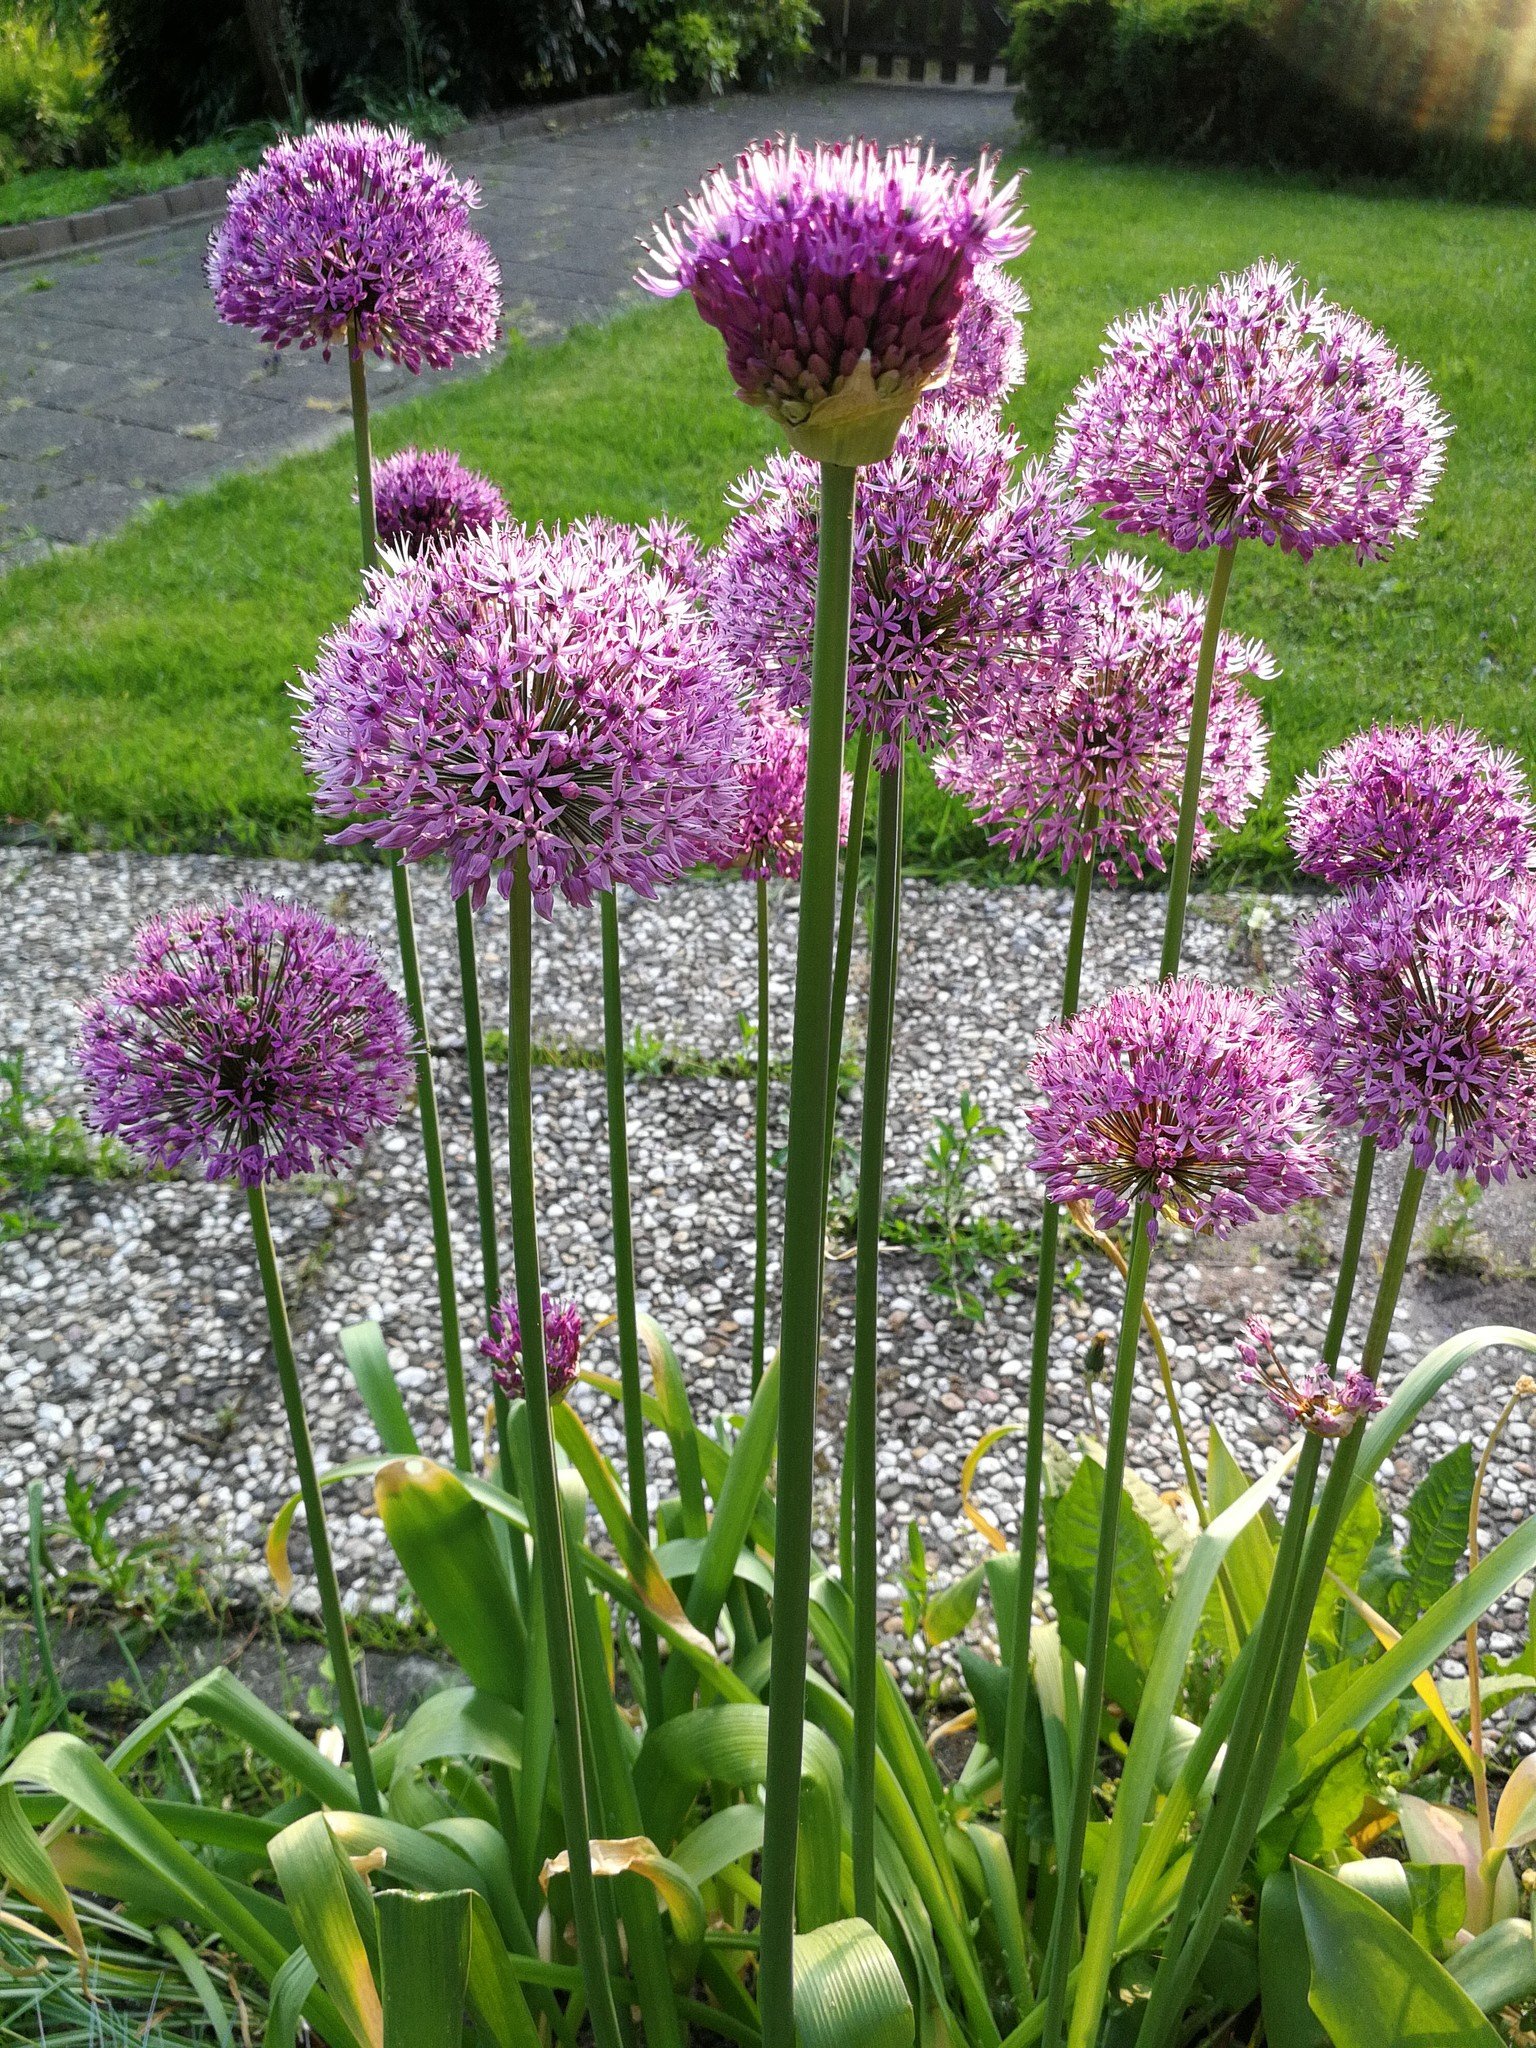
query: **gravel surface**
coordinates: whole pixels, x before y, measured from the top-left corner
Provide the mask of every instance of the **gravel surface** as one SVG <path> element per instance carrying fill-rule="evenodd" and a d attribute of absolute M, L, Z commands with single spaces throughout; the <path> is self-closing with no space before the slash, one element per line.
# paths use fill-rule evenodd
<path fill-rule="evenodd" d="M 55 1508 L 66 1466 L 139 1488 L 121 1521 L 141 1534 L 171 1531 L 233 1587 L 261 1587 L 260 1538 L 293 1479 L 240 1195 L 177 1178 L 56 1182 L 38 1205 L 46 1225 L 0 1247 L 0 1551 L 18 1572 L 27 1480 L 41 1474 Z M 1039 1197 L 1024 1157 L 1029 1045 L 1057 1002 L 1068 902 L 1051 889 L 912 884 L 907 893 L 889 1185 L 914 1183 L 936 1124 L 968 1089 L 995 1124 L 973 1200 L 984 1214 L 1029 1222 Z M 347 1179 L 276 1190 L 273 1204 L 317 1445 L 331 1462 L 376 1448 L 336 1343 L 348 1321 L 380 1320 L 424 1446 L 447 1447 L 426 1192 L 411 1122 L 379 1141 Z M 392 950 L 387 878 L 362 864 L 0 853 L 9 965 L 0 987 L 0 1047 L 25 1046 L 31 1080 L 78 1107 L 69 1057 L 79 1001 L 126 958 L 132 927 L 155 907 L 250 887 L 301 896 Z M 752 1272 L 751 1083 L 714 1074 L 633 1079 L 628 1091 L 641 1300 L 676 1342 L 697 1415 L 737 1409 L 748 1387 Z M 983 1431 L 1024 1421 L 1031 1302 L 1026 1291 L 967 1321 L 937 1291 L 931 1262 L 896 1249 L 885 1263 L 879 1455 L 892 1634 L 909 1519 L 920 1523 L 941 1582 L 985 1552 L 960 1510 L 960 1466 Z M 1322 1335 L 1343 1204 L 1212 1241 L 1164 1233 L 1150 1283 L 1199 1461 L 1210 1421 L 1251 1471 L 1279 1444 L 1277 1418 L 1233 1381 L 1231 1340 L 1247 1314 L 1263 1311 L 1299 1361 Z M 732 1055 L 756 984 L 751 889 L 698 883 L 623 908 L 627 1020 L 675 1052 Z M 601 1315 L 610 1295 L 602 1074 L 549 1065 L 534 1076 L 546 1281 Z M 1473 1252 L 1447 1274 L 1426 1263 L 1433 1198 L 1392 1338 L 1389 1378 L 1453 1331 L 1493 1322 L 1536 1326 L 1532 1200 L 1518 1187 L 1492 1190 L 1476 1208 Z M 482 1327 L 452 916 L 440 874 L 417 876 L 417 901 L 449 1155 L 464 1326 L 471 1341 Z M 563 909 L 536 933 L 535 1034 L 563 1047 L 601 1044 L 597 919 Z M 1065 1448 L 1094 1425 L 1094 1393 L 1082 1370 L 1095 1331 L 1114 1329 L 1120 1283 L 1101 1256 L 1077 1244 L 1077 1281 L 1058 1301 L 1049 1432 Z M 1284 978 L 1295 899 L 1203 897 L 1195 900 L 1185 965 L 1227 979 Z M 1428 1462 L 1463 1438 L 1479 1449 L 1523 1361 L 1509 1351 L 1484 1354 L 1449 1386 L 1382 1475 L 1386 1499 L 1398 1511 Z M 830 1545 L 852 1342 L 852 1265 L 830 1265 L 820 1444 L 824 1545 Z M 1086 993 L 1153 972 L 1161 901 L 1123 892 L 1095 904 Z M 364 1486 L 335 1496 L 336 1542 L 349 1599 L 393 1611 L 401 1591 Z M 1535 1472 L 1531 1428 L 1517 1419 L 1492 1467 L 1485 1500 L 1485 1546 L 1522 1519 Z M 1160 1489 L 1181 1481 L 1169 1410 L 1149 1364 L 1133 1410 L 1132 1463 Z M 1007 1439 L 981 1465 L 973 1500 L 1012 1537 L 1016 1528 L 1022 1446 Z M 774 903 L 774 1032 L 786 1041 L 795 898 L 781 891 Z M 499 1016 L 506 993 L 505 928 L 492 907 L 479 922 L 486 1014 Z M 1364 1269 L 1369 1276 L 1384 1246 L 1398 1175 L 1390 1158 L 1377 1178 Z M 577 1402 L 610 1453 L 622 1446 L 613 1406 L 587 1388 Z M 1532 1589 L 1526 1581 L 1498 1614 L 1493 1648 L 1510 1653 Z M 592 1342 L 589 1363 L 615 1370 L 611 1332 Z M 665 1442 L 652 1439 L 656 1486 L 669 1485 Z M 499 1143 L 506 1099 L 499 1069 L 491 1081 Z M 1372 1289 L 1365 1285 L 1348 1344 L 1358 1346 Z"/>

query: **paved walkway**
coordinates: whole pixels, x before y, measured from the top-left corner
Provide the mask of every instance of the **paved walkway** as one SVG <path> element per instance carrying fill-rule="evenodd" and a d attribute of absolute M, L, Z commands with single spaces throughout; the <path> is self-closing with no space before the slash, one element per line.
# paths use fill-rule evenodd
<path fill-rule="evenodd" d="M 59 543 L 80 543 L 115 529 L 145 502 L 331 439 L 345 423 L 347 382 L 341 362 L 292 348 L 277 354 L 245 331 L 218 325 L 202 275 L 207 221 L 171 227 L 130 242 L 0 272 L 0 568 Z M 757 135 L 784 127 L 810 140 L 861 131 L 892 139 L 918 136 L 959 159 L 1011 143 L 1016 131 L 1008 95 L 850 85 L 636 113 L 597 125 L 524 138 L 458 163 L 483 186 L 486 206 L 478 219 L 502 266 L 508 323 L 532 340 L 551 338 L 578 322 L 601 319 L 635 292 L 636 239 L 708 169 Z M 387 405 L 414 385 L 408 373 L 372 366 L 376 401 Z"/>

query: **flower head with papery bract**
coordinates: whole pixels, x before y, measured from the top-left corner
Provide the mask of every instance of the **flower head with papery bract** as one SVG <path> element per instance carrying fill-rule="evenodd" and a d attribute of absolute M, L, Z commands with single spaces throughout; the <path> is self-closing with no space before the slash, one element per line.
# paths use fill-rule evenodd
<path fill-rule="evenodd" d="M 759 701 L 747 714 L 732 771 L 741 794 L 739 811 L 713 857 L 718 868 L 737 871 L 747 880 L 800 877 L 804 832 L 804 806 L 808 737 L 805 725 L 771 703 Z M 841 835 L 846 836 L 850 790 L 847 776 L 843 781 Z"/>
<path fill-rule="evenodd" d="M 454 453 L 445 450 L 421 451 L 409 447 L 379 465 L 373 479 L 376 524 L 379 542 L 418 556 L 431 542 L 456 538 L 470 531 L 481 531 L 506 518 L 508 512 L 500 492 L 489 479 L 465 466 Z"/>
<path fill-rule="evenodd" d="M 1358 1125 L 1385 1150 L 1407 1142 L 1417 1165 L 1488 1180 L 1536 1172 L 1536 886 L 1524 878 L 1451 887 L 1425 876 L 1407 876 L 1355 889 L 1296 928 L 1298 979 L 1286 993 L 1287 1019 L 1306 1044 L 1330 1114 L 1342 1125 Z"/>
<path fill-rule="evenodd" d="M 1058 456 L 1111 524 L 1123 532 L 1159 535 L 1180 551 L 1258 539 L 1309 559 L 1316 547 L 1350 546 L 1361 560 L 1385 555 L 1398 537 L 1411 535 L 1443 466 L 1448 424 L 1420 369 L 1404 364 L 1382 335 L 1357 316 L 1310 293 L 1288 267 L 1263 262 L 1199 295 L 1180 291 L 1110 327 L 1103 366 L 1082 382 L 1063 417 Z"/>
<path fill-rule="evenodd" d="M 639 283 L 661 297 L 689 292 L 703 320 L 721 332 L 739 396 L 773 414 L 794 446 L 815 459 L 856 465 L 886 457 L 900 422 L 926 388 L 948 372 L 961 310 L 978 262 L 1021 254 L 1030 237 L 1015 210 L 1018 179 L 999 188 L 989 162 L 961 174 L 910 144 L 882 153 L 866 141 L 808 151 L 783 137 L 748 148 L 730 173 L 722 167 L 653 236 Z"/>
<path fill-rule="evenodd" d="M 371 948 L 304 907 L 248 895 L 225 907 L 187 906 L 152 920 L 135 934 L 133 966 L 111 980 L 84 1012 L 79 1061 L 91 1098 L 92 1127 L 122 1140 L 155 1166 L 195 1166 L 206 1179 L 254 1187 L 338 1165 L 400 1112 L 412 1074 L 409 1028 L 402 1005 L 384 979 Z"/>
<path fill-rule="evenodd" d="M 483 904 L 493 879 L 509 895 L 514 861 L 524 855 L 537 906 L 547 915 L 557 890 L 579 906 L 619 883 L 648 895 L 711 855 L 738 802 L 729 772 L 740 724 L 734 691 L 703 619 L 684 588 L 649 559 L 644 535 L 595 520 L 548 532 L 510 524 L 472 535 L 370 580 L 365 601 L 323 645 L 318 669 L 303 685 L 299 737 L 322 815 L 356 820 L 335 836 L 335 844 L 373 843 L 414 860 L 446 855 L 452 890 Z"/>
<path fill-rule="evenodd" d="M 580 1308 L 574 1301 L 559 1301 L 546 1291 L 541 1296 L 547 1387 L 551 1402 L 560 1401 L 578 1377 L 583 1324 Z M 521 1397 L 525 1390 L 520 1313 L 515 1299 L 506 1298 L 492 1311 L 490 1333 L 480 1340 L 479 1349 L 491 1362 L 493 1377 L 503 1393 L 512 1398 Z"/>
<path fill-rule="evenodd" d="M 1191 978 L 1114 991 L 1104 1002 L 1042 1035 L 1030 1074 L 1045 1099 L 1029 1112 L 1037 1165 L 1053 1202 L 1090 1201 L 1100 1225 L 1116 1225 L 1139 1203 L 1149 1204 L 1151 1232 L 1165 1209 L 1189 1228 L 1219 1234 L 1260 1214 L 1274 1214 L 1323 1191 L 1329 1180 L 1329 1158 L 1316 1124 L 1314 1091 L 1303 1052 L 1263 997 Z"/>
<path fill-rule="evenodd" d="M 1355 1369 L 1339 1378 L 1321 1361 L 1295 1377 L 1280 1360 L 1271 1329 L 1261 1318 L 1250 1318 L 1236 1347 L 1242 1366 L 1239 1381 L 1257 1387 L 1295 1423 L 1326 1440 L 1348 1437 L 1360 1420 L 1382 1410 L 1386 1402 L 1369 1376 Z"/>
<path fill-rule="evenodd" d="M 904 427 L 893 457 L 863 472 L 856 503 L 849 675 L 849 727 L 873 729 L 882 766 L 894 758 L 903 730 L 926 749 L 1025 688 L 1045 648 L 1054 651 L 1075 631 L 1076 600 L 1070 553 L 1082 530 L 1078 500 L 1055 471 L 1035 462 L 1016 475 L 1017 440 L 994 415 L 979 407 L 923 407 Z M 735 515 L 711 563 L 712 616 L 731 660 L 789 709 L 809 700 L 818 549 L 819 476 L 807 458 L 776 456 L 734 490 Z"/>
<path fill-rule="evenodd" d="M 1156 598 L 1154 573 L 1125 555 L 1112 555 L 1080 572 L 1082 628 L 1074 658 L 1047 666 L 1036 689 L 969 728 L 958 747 L 935 762 L 936 780 L 974 809 L 993 843 L 1006 847 L 1011 857 L 1059 855 L 1064 869 L 1087 858 L 1107 882 L 1164 866 L 1164 849 L 1175 841 L 1203 622 L 1199 607 L 1186 593 Z M 1268 680 L 1278 671 L 1262 645 L 1223 632 L 1218 642 L 1194 849 L 1197 862 L 1210 854 L 1213 826 L 1235 830 L 1249 813 L 1267 783 L 1267 735 L 1260 707 L 1244 686 L 1244 677 Z"/>
<path fill-rule="evenodd" d="M 282 139 L 235 182 L 224 221 L 210 240 L 206 270 L 221 320 L 254 329 L 272 346 L 320 346 L 326 354 L 356 320 L 358 347 L 419 370 L 423 362 L 445 368 L 456 356 L 483 353 L 496 343 L 501 311 L 500 271 L 485 241 L 467 225 L 480 193 L 402 129 L 383 130 L 367 124 L 325 124 L 302 136 Z"/>
<path fill-rule="evenodd" d="M 925 403 L 944 401 L 998 406 L 1025 381 L 1027 363 L 1021 320 L 1030 303 L 1022 289 L 1000 265 L 990 262 L 977 265 L 957 323 L 955 356 L 947 382 L 926 396 Z"/>
<path fill-rule="evenodd" d="M 1301 777 L 1289 804 L 1291 844 L 1300 868 L 1331 883 L 1344 885 L 1418 873 L 1451 882 L 1462 878 L 1485 879 L 1524 870 L 1532 859 L 1535 816 L 1523 768 L 1514 754 L 1494 748 L 1478 734 L 1455 725 L 1371 727 L 1324 756 L 1316 772 Z"/>

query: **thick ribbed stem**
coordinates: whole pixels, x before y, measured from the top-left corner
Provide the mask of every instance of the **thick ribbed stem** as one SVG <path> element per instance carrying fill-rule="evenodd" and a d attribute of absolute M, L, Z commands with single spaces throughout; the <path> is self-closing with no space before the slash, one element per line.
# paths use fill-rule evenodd
<path fill-rule="evenodd" d="M 1031 1368 L 1027 1427 L 1025 1490 L 1020 1529 L 1015 1619 L 1009 1661 L 1010 1681 L 1005 1732 L 1003 1806 L 1005 1832 L 1013 1852 L 1016 1881 L 1021 1894 L 1027 1880 L 1028 1860 L 1024 1805 L 1021 1794 L 1029 1693 L 1033 1591 L 1037 1563 L 1044 1462 L 1044 1436 L 1060 1210 L 1048 1200 L 1042 1214 L 1031 1352 Z M 1062 1016 L 1069 1019 L 1077 1009 L 1093 872 L 1091 856 L 1077 861 L 1063 985 Z"/>
<path fill-rule="evenodd" d="M 758 1984 L 763 2048 L 794 2048 L 793 1973 L 794 1900 L 806 1678 L 814 1451 L 825 1218 L 827 1107 L 856 470 L 823 463 L 802 874 L 800 888 L 782 1277 L 777 1524 Z"/>
<path fill-rule="evenodd" d="M 1155 1209 L 1138 1202 L 1132 1214 L 1130 1256 L 1118 1343 L 1105 1448 L 1102 1503 L 1079 1713 L 1079 1732 L 1068 1831 L 1058 1866 L 1056 1903 L 1046 1960 L 1044 2040 L 1045 2048 L 1059 2048 L 1075 1941 L 1084 1848 L 1096 1775 L 1114 1591 L 1115 1560 L 1141 1311 L 1150 1260 Z"/>
<path fill-rule="evenodd" d="M 839 1081 L 844 1042 L 853 945 L 857 924 L 857 904 L 873 744 L 873 731 L 867 726 L 861 728 L 856 742 L 843 863 L 831 1005 L 831 1039 L 827 1091 L 827 1118 L 825 1142 L 826 1176 L 830 1184 L 832 1154 L 836 1133 Z"/>
<path fill-rule="evenodd" d="M 1235 546 L 1218 548 L 1198 659 L 1176 840 L 1170 871 L 1160 975 L 1165 978 L 1178 973 L 1180 961 L 1195 837 L 1200 813 L 1200 796 L 1213 678 L 1223 610 L 1232 569 Z"/>
<path fill-rule="evenodd" d="M 1339 1362 L 1353 1297 L 1367 1217 L 1377 1152 L 1375 1139 L 1366 1134 L 1360 1142 L 1348 1216 L 1333 1299 L 1321 1354 L 1323 1361 L 1331 1367 Z"/>
<path fill-rule="evenodd" d="M 899 944 L 904 758 L 899 748 L 893 766 L 880 772 L 877 851 L 871 941 L 871 971 L 861 1129 L 857 1238 L 854 1388 L 849 1444 L 852 1474 L 853 1575 L 854 1626 L 852 1684 L 853 1734 L 852 1848 L 855 1912 L 872 1926 L 877 1925 L 875 1800 L 877 1712 L 877 1597 L 878 1593 L 877 1398 L 880 1236 Z"/>
<path fill-rule="evenodd" d="M 409 875 L 398 854 L 388 855 L 404 990 L 414 1038 L 418 1105 L 428 1185 L 454 1461 L 459 1470 L 469 1470 L 472 1464 L 446 1177 Z M 363 568 L 372 570 L 377 560 L 369 413 L 365 366 L 354 319 L 348 324 L 348 357 Z"/>
<path fill-rule="evenodd" d="M 491 1134 L 474 916 L 467 892 L 455 898 L 456 933 L 465 1037 L 466 1064 L 470 1091 L 477 1212 L 482 1272 L 482 1296 L 487 1328 L 500 1301 L 501 1288 L 493 1145 Z M 515 1492 L 515 1480 L 507 1434 L 508 1402 L 501 1388 L 493 1382 L 493 1398 L 497 1434 L 498 1468 L 504 1490 Z"/>
<path fill-rule="evenodd" d="M 368 1814 L 378 1815 L 381 1810 L 328 1534 L 328 1527 L 316 1469 L 264 1188 L 259 1186 L 246 1191 L 275 1360 L 300 1483 L 327 1646 L 360 1807 Z"/>
<path fill-rule="evenodd" d="M 766 1363 L 766 1314 L 767 1308 L 769 1116 L 770 1102 L 770 1001 L 769 902 L 767 877 L 759 877 L 756 882 L 757 987 L 756 1069 L 754 1153 L 755 1227 L 751 1388 L 756 1394 Z"/>
<path fill-rule="evenodd" d="M 591 1833 L 585 1776 L 572 1588 L 561 1508 L 545 1356 L 531 1097 L 531 896 L 525 853 L 518 854 L 510 902 L 510 987 L 508 1035 L 510 1204 L 515 1285 L 522 1349 L 524 1400 L 529 1426 L 532 1521 L 544 1601 L 560 1792 L 578 1951 L 593 2036 L 599 2048 L 620 2048 L 621 2038 L 590 1855 Z"/>
<path fill-rule="evenodd" d="M 629 1506 L 632 1520 L 649 1541 L 649 1517 L 643 1391 L 640 1373 L 630 1187 L 619 922 L 616 892 L 608 889 L 600 898 L 604 1018 L 604 1057 L 616 1307 Z M 661 1671 L 657 1633 L 642 1623 L 640 1632 L 649 1725 L 658 1726 L 662 1715 Z"/>

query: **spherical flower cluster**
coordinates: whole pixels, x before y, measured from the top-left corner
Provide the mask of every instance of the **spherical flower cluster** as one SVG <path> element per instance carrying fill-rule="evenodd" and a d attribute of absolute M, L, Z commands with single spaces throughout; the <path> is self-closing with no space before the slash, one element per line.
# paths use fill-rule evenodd
<path fill-rule="evenodd" d="M 1306 1044 L 1328 1111 L 1340 1125 L 1357 1125 L 1386 1150 L 1406 1142 L 1417 1165 L 1476 1177 L 1481 1183 L 1536 1171 L 1536 886 L 1524 877 L 1480 887 L 1467 881 L 1452 889 L 1426 876 L 1407 876 L 1354 889 L 1297 928 L 1298 975 L 1287 995 L 1287 1019 Z"/>
<path fill-rule="evenodd" d="M 1325 1190 L 1330 1163 L 1314 1117 L 1314 1093 L 1302 1050 L 1261 996 L 1189 978 L 1115 991 L 1102 1004 L 1048 1030 L 1040 1040 L 1030 1074 L 1043 1099 L 1029 1114 L 1037 1167 L 1053 1202 L 1090 1201 L 1100 1225 L 1113 1226 L 1138 1205 L 1147 1204 L 1151 1234 L 1164 1211 L 1191 1229 L 1223 1234 L 1234 1224 L 1281 1211 Z"/>
<path fill-rule="evenodd" d="M 947 381 L 931 393 L 926 401 L 999 405 L 1025 381 L 1027 362 L 1021 320 L 1030 303 L 1022 289 L 1000 265 L 989 262 L 977 265 L 957 323 L 954 360 Z"/>
<path fill-rule="evenodd" d="M 561 1400 L 578 1377 L 583 1318 L 576 1302 L 558 1300 L 545 1291 L 541 1298 L 547 1387 L 551 1402 Z M 490 1332 L 480 1340 L 480 1352 L 491 1361 L 493 1378 L 508 1398 L 520 1398 L 525 1390 L 520 1313 L 515 1299 L 506 1298 L 492 1311 Z"/>
<path fill-rule="evenodd" d="M 355 321 L 357 346 L 419 370 L 423 362 L 444 368 L 458 355 L 482 353 L 495 345 L 502 302 L 499 269 L 485 241 L 467 225 L 479 191 L 401 129 L 384 130 L 365 124 L 325 124 L 302 136 L 282 139 L 235 182 L 224 221 L 210 241 L 206 270 L 221 320 L 254 329 L 271 345 L 330 348 Z"/>
<path fill-rule="evenodd" d="M 396 1120 L 411 1080 L 410 1033 L 403 1007 L 384 979 L 371 948 L 306 908 L 250 895 L 224 907 L 186 906 L 150 921 L 135 935 L 132 967 L 111 980 L 85 1010 L 79 1056 L 95 1130 L 122 1139 L 153 1166 L 195 1166 L 206 1179 L 255 1187 L 319 1170 L 333 1171 L 372 1134 Z"/>
<path fill-rule="evenodd" d="M 1379 1411 L 1386 1403 L 1370 1376 L 1353 1369 L 1340 1378 L 1322 1361 L 1295 1377 L 1280 1360 L 1271 1329 L 1261 1318 L 1251 1317 L 1236 1348 L 1242 1366 L 1239 1382 L 1257 1387 L 1295 1423 L 1321 1438 L 1338 1439 L 1349 1435 L 1361 1419 Z"/>
<path fill-rule="evenodd" d="M 1535 816 L 1522 766 L 1512 753 L 1494 748 L 1478 734 L 1455 725 L 1371 727 L 1324 756 L 1316 772 L 1302 777 L 1290 802 L 1291 843 L 1300 868 L 1342 886 L 1411 873 L 1453 882 L 1461 878 L 1486 879 L 1524 870 L 1531 862 Z"/>
<path fill-rule="evenodd" d="M 942 379 L 949 367 L 957 322 L 977 263 L 1020 254 L 1030 237 L 1014 210 L 1018 179 L 998 188 L 991 164 L 958 174 L 911 144 L 882 153 L 864 141 L 809 151 L 783 138 L 749 147 L 731 173 L 722 167 L 654 235 L 639 283 L 661 297 L 690 292 L 700 314 L 725 340 L 728 364 L 740 397 L 771 412 L 796 447 L 815 458 L 853 465 L 888 455 L 896 428 L 927 386 Z"/>
<path fill-rule="evenodd" d="M 804 806 L 808 736 L 805 725 L 770 703 L 759 701 L 745 718 L 732 773 L 740 793 L 740 808 L 714 856 L 717 867 L 737 871 L 747 880 L 800 877 L 804 832 Z M 846 837 L 850 793 L 849 778 L 843 777 L 841 836 Z"/>
<path fill-rule="evenodd" d="M 740 726 L 734 691 L 697 609 L 683 588 L 649 560 L 644 536 L 599 520 L 548 532 L 509 524 L 470 536 L 371 580 L 365 601 L 323 646 L 318 671 L 303 684 L 299 736 L 322 816 L 354 819 L 334 840 L 392 848 L 411 861 L 446 854 L 452 889 L 483 905 L 492 880 L 508 895 L 517 860 L 525 859 L 536 905 L 547 916 L 557 890 L 578 906 L 620 883 L 647 895 L 712 854 L 738 802 L 729 771 Z"/>
<path fill-rule="evenodd" d="M 1398 537 L 1412 534 L 1442 467 L 1449 426 L 1421 371 L 1402 362 L 1382 335 L 1357 316 L 1311 293 L 1286 266 L 1262 263 L 1198 295 L 1181 291 L 1109 328 L 1104 365 L 1082 382 L 1063 419 L 1058 455 L 1111 524 L 1124 532 L 1159 535 L 1181 551 L 1255 538 L 1308 558 L 1317 547 L 1351 546 L 1361 560 L 1385 555 Z"/>
<path fill-rule="evenodd" d="M 421 451 L 411 447 L 379 464 L 373 479 L 376 528 L 379 541 L 415 557 L 432 542 L 486 529 L 507 517 L 507 509 L 498 488 L 486 477 L 466 467 L 454 453 L 445 450 Z"/>
<path fill-rule="evenodd" d="M 849 679 L 849 726 L 874 732 L 882 765 L 894 758 L 904 731 L 927 748 L 1023 689 L 1041 656 L 1071 636 L 1076 614 L 1071 548 L 1081 531 L 1079 503 L 1061 477 L 1040 463 L 1016 473 L 1017 440 L 994 415 L 975 407 L 924 406 L 904 427 L 893 457 L 863 472 L 856 504 Z M 803 457 L 775 457 L 736 487 L 734 518 L 711 564 L 712 611 L 721 640 L 735 665 L 792 710 L 810 699 L 820 482 L 815 465 Z"/>
<path fill-rule="evenodd" d="M 1176 835 L 1203 622 L 1198 604 L 1184 592 L 1158 599 L 1152 572 L 1126 556 L 1114 555 L 1081 571 L 1081 629 L 1073 657 L 1046 666 L 1035 689 L 968 728 L 958 746 L 935 763 L 936 779 L 974 808 L 991 839 L 1014 857 L 1059 855 L 1064 868 L 1086 859 L 1112 884 L 1124 868 L 1139 879 L 1147 866 L 1160 870 Z M 1236 829 L 1262 793 L 1267 780 L 1267 733 L 1259 706 L 1243 679 L 1269 680 L 1278 671 L 1262 645 L 1224 632 L 1218 640 L 1194 851 L 1197 862 L 1209 855 L 1213 827 Z"/>

